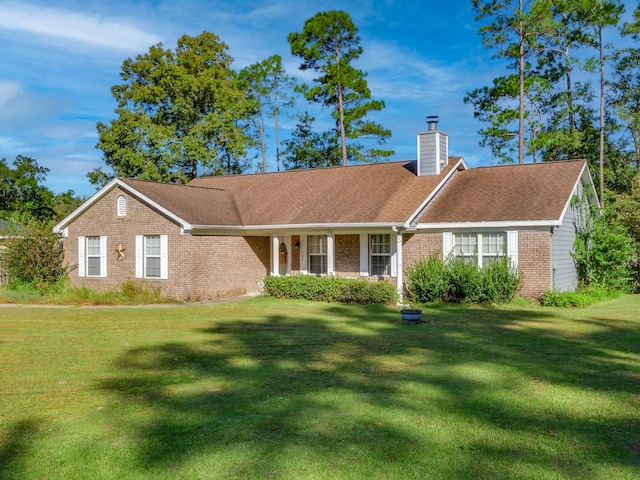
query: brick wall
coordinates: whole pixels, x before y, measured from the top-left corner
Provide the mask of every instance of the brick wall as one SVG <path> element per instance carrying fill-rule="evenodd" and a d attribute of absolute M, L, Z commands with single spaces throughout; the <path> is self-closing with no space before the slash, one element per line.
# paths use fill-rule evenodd
<path fill-rule="evenodd" d="M 164 293 L 180 299 L 199 300 L 228 297 L 257 291 L 259 281 L 269 274 L 270 266 L 270 237 L 204 236 L 183 235 L 178 225 L 160 213 L 155 211 L 120 189 L 115 188 L 87 210 L 69 226 L 68 237 L 64 240 L 66 261 L 71 265 L 77 265 L 77 236 L 107 236 L 107 278 L 78 277 L 76 269 L 69 274 L 74 284 L 87 286 L 94 289 L 115 288 L 135 275 L 135 235 L 168 235 L 169 278 L 165 280 L 155 279 L 146 280 L 151 286 L 160 288 Z M 519 236 L 519 267 L 523 273 L 523 285 L 520 294 L 527 297 L 537 297 L 551 286 L 551 234 L 547 231 L 520 231 Z M 405 269 L 421 259 L 435 255 L 442 259 L 442 233 L 437 233 L 403 234 L 403 264 Z M 337 275 L 345 277 L 358 277 L 360 270 L 360 239 L 358 234 L 335 236 L 335 265 Z M 291 269 L 293 274 L 299 273 L 300 249 L 293 247 L 301 238 L 295 234 L 291 238 L 292 248 Z M 127 216 L 117 217 L 116 204 L 118 195 L 124 195 L 127 200 Z M 115 250 L 117 244 L 125 246 L 125 258 L 119 260 Z"/>
<path fill-rule="evenodd" d="M 441 233 L 419 233 L 415 234 L 403 234 L 403 264 L 405 269 L 414 264 L 420 260 L 436 256 L 442 260 L 443 239 Z"/>
<path fill-rule="evenodd" d="M 519 267 L 523 276 L 523 282 L 519 294 L 524 297 L 531 298 L 537 298 L 547 290 L 551 288 L 551 238 L 550 231 L 520 231 L 518 239 L 518 257 Z M 405 269 L 421 259 L 434 255 L 442 259 L 442 233 L 416 234 L 403 234 L 403 260 Z M 406 283 L 406 274 L 403 279 Z"/>
<path fill-rule="evenodd" d="M 210 236 L 194 237 L 182 234 L 179 225 L 143 204 L 127 193 L 115 188 L 99 200 L 69 225 L 67 237 L 64 241 L 66 262 L 73 267 L 78 265 L 78 236 L 107 236 L 107 278 L 79 277 L 77 268 L 70 273 L 71 281 L 76 285 L 84 285 L 97 290 L 116 287 L 135 276 L 135 235 L 168 235 L 168 280 L 150 279 L 144 280 L 151 286 L 160 288 L 163 293 L 180 299 L 201 300 L 227 297 L 258 291 L 257 282 L 269 274 L 269 237 L 242 237 Z M 124 195 L 127 200 L 127 216 L 117 217 L 116 204 L 118 195 Z M 125 247 L 125 258 L 119 260 L 115 248 L 119 243 Z"/>
<path fill-rule="evenodd" d="M 334 247 L 335 249 L 335 269 L 338 276 L 345 277 L 360 277 L 360 237 L 357 233 L 351 235 L 336 235 Z"/>
<path fill-rule="evenodd" d="M 529 298 L 537 298 L 543 293 L 551 288 L 551 233 L 548 231 L 520 231 L 518 237 L 518 264 L 523 276 L 523 284 L 519 293 L 521 296 Z"/>

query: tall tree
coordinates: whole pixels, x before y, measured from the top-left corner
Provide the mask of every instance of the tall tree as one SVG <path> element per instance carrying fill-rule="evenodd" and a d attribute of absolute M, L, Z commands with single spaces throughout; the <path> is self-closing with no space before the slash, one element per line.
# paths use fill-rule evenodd
<path fill-rule="evenodd" d="M 640 179 L 640 48 L 630 47 L 616 51 L 614 58 L 613 70 L 614 72 L 613 79 L 610 83 L 610 101 L 621 121 L 631 137 L 637 174 Z M 640 4 L 634 11 L 633 16 L 634 20 L 623 24 L 620 32 L 636 41 L 640 41 Z"/>
<path fill-rule="evenodd" d="M 583 0 L 587 10 L 590 14 L 585 21 L 594 33 L 595 41 L 591 44 L 598 50 L 598 62 L 600 77 L 600 133 L 599 144 L 600 148 L 599 153 L 599 189 L 601 206 L 604 206 L 604 163 L 605 141 L 605 67 L 606 57 L 602 34 L 604 28 L 617 25 L 625 7 L 616 0 Z"/>
<path fill-rule="evenodd" d="M 335 166 L 339 165 L 341 161 L 341 153 L 335 144 L 332 132 L 318 133 L 314 131 L 313 126 L 314 118 L 307 113 L 303 113 L 300 117 L 298 122 L 289 139 L 283 142 L 285 148 L 283 154 L 284 165 L 286 169 L 302 169 Z"/>
<path fill-rule="evenodd" d="M 243 171 L 246 152 L 252 142 L 246 132 L 250 104 L 239 85 L 236 74 L 230 67 L 232 59 L 227 53 L 227 47 L 215 34 L 205 32 L 195 37 L 184 35 L 179 39 L 175 50 L 165 49 L 161 43 L 151 47 L 148 53 L 124 60 L 121 76 L 124 83 L 112 87 L 112 93 L 117 102 L 117 118 L 108 125 L 98 122 L 99 141 L 97 145 L 103 152 L 103 159 L 116 175 L 157 181 L 182 183 L 203 174 L 228 174 Z M 111 176 L 98 169 L 88 174 L 89 178 L 94 184 L 103 182 Z"/>
<path fill-rule="evenodd" d="M 336 145 L 340 145 L 342 161 L 345 166 L 349 155 L 347 149 L 347 139 L 367 138 L 376 139 L 381 145 L 392 133 L 378 124 L 366 119 L 368 113 L 384 109 L 384 102 L 370 99 L 371 95 L 365 78 L 366 74 L 351 65 L 363 52 L 356 28 L 348 14 L 343 11 L 329 11 L 319 13 L 305 21 L 302 33 L 292 32 L 288 37 L 292 54 L 302 59 L 300 69 L 316 71 L 320 76 L 314 79 L 315 86 L 303 89 L 306 99 L 333 108 L 333 117 L 336 123 Z M 369 161 L 392 155 L 393 151 L 377 149 L 365 149 L 361 144 L 351 144 L 352 156 L 361 161 Z"/>
<path fill-rule="evenodd" d="M 613 76 L 609 83 L 610 88 L 608 97 L 615 113 L 630 137 L 633 148 L 634 161 L 637 174 L 640 175 L 640 48 L 627 48 L 616 52 L 613 65 Z"/>
<path fill-rule="evenodd" d="M 253 118 L 259 133 L 262 158 L 262 172 L 267 171 L 267 159 L 265 135 L 265 116 L 274 119 L 274 123 L 276 154 L 276 162 L 277 170 L 280 170 L 279 138 L 280 122 L 282 110 L 293 106 L 296 98 L 291 94 L 295 89 L 296 83 L 295 78 L 288 75 L 282 63 L 282 58 L 278 55 L 274 55 L 264 60 L 251 65 L 240 71 L 241 84 L 253 102 Z"/>
<path fill-rule="evenodd" d="M 472 0 L 472 5 L 478 21 L 487 20 L 491 22 L 480 27 L 483 43 L 486 47 L 496 49 L 495 58 L 513 59 L 517 62 L 518 76 L 518 163 L 524 163 L 525 141 L 525 90 L 527 58 L 538 52 L 541 48 L 540 41 L 552 27 L 550 12 L 551 0 Z"/>

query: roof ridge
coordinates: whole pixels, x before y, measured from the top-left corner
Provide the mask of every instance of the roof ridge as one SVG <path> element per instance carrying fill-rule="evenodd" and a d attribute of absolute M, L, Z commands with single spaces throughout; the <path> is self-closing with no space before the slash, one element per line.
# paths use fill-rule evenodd
<path fill-rule="evenodd" d="M 162 182 L 158 181 L 150 180 L 143 180 L 126 177 L 116 177 L 125 182 L 130 181 L 148 184 L 165 186 L 174 187 L 187 187 L 195 189 L 211 190 L 215 190 L 229 192 L 228 189 L 217 187 L 213 187 L 197 185 L 192 185 L 190 182 L 185 184 L 179 183 Z M 199 178 L 208 178 L 206 177 L 196 177 Z"/>
<path fill-rule="evenodd" d="M 569 159 L 567 160 L 557 160 L 536 162 L 522 163 L 508 163 L 496 165 L 483 165 L 470 168 L 467 170 L 487 169 L 491 168 L 512 167 L 535 166 L 547 165 L 560 164 L 575 163 L 580 162 L 586 162 L 586 159 Z"/>

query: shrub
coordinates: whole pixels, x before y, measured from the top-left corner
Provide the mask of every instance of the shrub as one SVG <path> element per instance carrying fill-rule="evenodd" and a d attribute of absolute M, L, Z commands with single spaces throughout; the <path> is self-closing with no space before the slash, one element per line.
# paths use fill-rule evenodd
<path fill-rule="evenodd" d="M 278 298 L 304 299 L 305 300 L 334 302 L 368 304 L 390 304 L 398 300 L 394 285 L 386 281 L 372 282 L 362 279 L 348 279 L 336 277 L 317 277 L 310 275 L 296 275 L 294 276 L 276 276 L 264 278 L 264 294 Z"/>
<path fill-rule="evenodd" d="M 120 285 L 120 293 L 125 297 L 127 301 L 134 303 L 163 303 L 168 300 L 162 296 L 160 288 L 154 288 L 148 285 L 144 280 L 138 279 L 133 279 L 129 278 Z"/>
<path fill-rule="evenodd" d="M 485 298 L 483 301 L 488 302 L 506 303 L 515 299 L 522 282 L 522 276 L 520 271 L 514 267 L 508 257 L 503 257 L 491 263 L 486 267 L 482 269 L 482 274 L 484 286 L 483 290 Z"/>
<path fill-rule="evenodd" d="M 425 303 L 443 301 L 458 303 L 468 302 L 475 303 L 484 303 L 495 302 L 502 303 L 512 301 L 516 296 L 521 284 L 521 274 L 511 263 L 509 257 L 503 257 L 479 270 L 475 264 L 465 262 L 463 259 L 453 259 L 446 263 L 436 258 L 431 258 L 420 261 L 407 269 L 407 289 L 408 296 L 414 303 Z"/>
<path fill-rule="evenodd" d="M 481 273 L 475 264 L 466 263 L 463 259 L 454 259 L 445 265 L 448 273 L 447 277 L 449 286 L 448 293 L 446 300 L 450 302 L 457 303 L 469 302 L 474 303 L 481 303 L 484 299 L 483 292 L 483 282 Z"/>
<path fill-rule="evenodd" d="M 411 298 L 419 298 L 421 303 L 444 301 L 448 297 L 449 281 L 447 269 L 443 262 L 435 257 L 418 262 L 406 269 L 407 279 L 407 290 Z"/>
<path fill-rule="evenodd" d="M 613 223 L 614 212 L 609 207 L 601 211 L 588 207 L 586 200 L 574 200 L 580 209 L 582 227 L 577 233 L 572 255 L 576 263 L 579 279 L 584 286 L 599 286 L 610 290 L 614 289 L 622 291 L 628 290 L 632 286 L 633 272 L 629 267 L 633 268 L 633 260 L 636 253 L 636 246 L 634 240 L 623 225 Z"/>
<path fill-rule="evenodd" d="M 584 307 L 604 300 L 609 298 L 613 298 L 619 294 L 615 291 L 609 291 L 600 287 L 590 287 L 581 289 L 577 292 L 569 292 L 549 291 L 542 295 L 540 302 L 542 306 L 561 307 L 567 308 L 572 307 Z"/>
<path fill-rule="evenodd" d="M 1 258 L 3 272 L 6 277 L 8 286 L 13 287 L 28 285 L 38 288 L 50 288 L 63 280 L 66 276 L 68 268 L 64 263 L 64 254 L 61 236 L 55 233 L 44 223 L 34 221 L 12 232 L 12 236 L 5 240 Z"/>

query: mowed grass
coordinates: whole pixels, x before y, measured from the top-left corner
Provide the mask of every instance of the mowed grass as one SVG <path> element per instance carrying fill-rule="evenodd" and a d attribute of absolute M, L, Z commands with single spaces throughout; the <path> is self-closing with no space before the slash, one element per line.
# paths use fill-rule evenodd
<path fill-rule="evenodd" d="M 284 301 L 262 298 L 229 305 L 155 308 L 104 308 L 0 307 L 0 479 L 638 479 L 640 472 L 640 297 L 625 296 L 584 309 L 568 310 L 532 306 L 478 307 L 450 306 L 426 307 L 422 324 L 402 324 L 397 308 Z"/>

